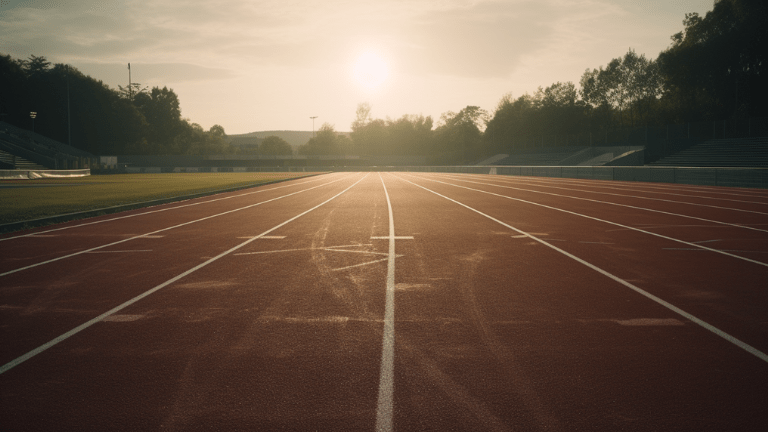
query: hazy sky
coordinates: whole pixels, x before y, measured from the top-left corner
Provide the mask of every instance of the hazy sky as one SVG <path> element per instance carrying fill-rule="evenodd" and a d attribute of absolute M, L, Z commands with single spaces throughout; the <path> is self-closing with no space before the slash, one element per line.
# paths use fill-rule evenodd
<path fill-rule="evenodd" d="M 68 63 L 114 88 L 128 83 L 127 63 L 131 62 L 132 80 L 146 86 L 169 86 L 180 96 L 182 116 L 207 128 L 218 123 L 230 134 L 264 130 L 311 130 L 310 116 L 317 116 L 315 128 L 328 121 L 341 131 L 349 130 L 359 102 L 371 103 L 373 117 L 381 118 L 415 114 L 432 115 L 436 122 L 444 111 L 458 111 L 468 105 L 477 105 L 492 112 L 502 95 L 512 92 L 513 98 L 559 81 L 578 82 L 585 69 L 598 67 L 632 49 L 653 59 L 670 44 L 670 36 L 682 30 L 685 12 L 705 13 L 713 8 L 713 0 L 517 0 L 495 1 L 434 0 L 326 0 L 322 2 L 299 0 L 205 0 L 0 0 L 0 53 L 15 57 L 44 56 L 54 63 Z"/>

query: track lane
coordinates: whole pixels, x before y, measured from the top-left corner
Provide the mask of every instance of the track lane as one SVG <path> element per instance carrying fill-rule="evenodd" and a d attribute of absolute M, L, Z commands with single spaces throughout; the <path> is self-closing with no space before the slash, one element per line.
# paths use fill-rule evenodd
<path fill-rule="evenodd" d="M 266 202 L 321 187 L 325 184 L 341 181 L 344 177 L 326 178 L 324 182 L 307 185 L 303 182 L 259 190 L 246 194 L 230 195 L 234 200 L 217 199 L 192 203 L 195 206 L 165 207 L 172 211 L 180 208 L 181 212 L 147 212 L 131 213 L 141 217 L 128 219 L 124 218 L 119 219 L 109 218 L 109 223 L 93 227 L 76 225 L 73 229 L 56 234 L 50 233 L 25 237 L 16 237 L 3 244 L 0 265 L 0 277 L 21 270 L 34 267 L 114 245 L 132 241 L 145 235 L 157 236 L 178 227 L 227 214 L 253 206 L 255 202 Z"/>
<path fill-rule="evenodd" d="M 343 270 L 347 265 L 368 261 L 378 253 L 370 238 L 386 231 L 386 205 L 380 183 L 365 182 L 323 207 L 269 234 L 284 238 L 256 241 L 120 312 L 116 320 L 98 323 L 76 338 L 36 359 L 36 368 L 18 368 L 0 377 L 19 371 L 5 388 L 22 389 L 8 407 L 33 415 L 23 404 L 31 395 L 24 390 L 32 382 L 47 389 L 43 396 L 36 396 L 55 413 L 77 411 L 77 416 L 54 414 L 36 424 L 67 425 L 87 418 L 94 429 L 109 424 L 115 412 L 121 418 L 141 417 L 148 429 L 205 430 L 215 427 L 236 430 L 269 429 L 373 429 L 375 416 L 386 272 L 385 262 Z M 53 374 L 78 375 L 84 362 L 94 378 L 51 383 L 37 376 L 54 363 Z M 101 395 L 88 408 L 75 405 L 61 395 Z M 127 392 L 150 403 L 121 405 L 120 394 Z M 111 370 L 110 362 L 119 357 L 133 366 L 117 366 L 119 373 Z M 137 370 L 153 378 L 153 386 L 148 388 Z M 250 223 L 241 216 L 240 232 Z"/>
<path fill-rule="evenodd" d="M 541 235 L 544 240 L 553 239 L 553 244 L 612 273 L 673 304 L 736 337 L 764 353 L 768 352 L 768 324 L 764 319 L 764 312 L 768 307 L 768 294 L 759 288 L 768 280 L 768 266 L 762 265 L 709 252 L 680 251 L 674 242 L 634 231 L 607 231 L 605 223 L 537 206 L 532 203 L 515 202 L 501 197 L 436 182 L 425 182 L 424 176 L 407 176 L 421 179 L 417 183 L 500 219 L 512 221 L 523 230 Z"/>
<path fill-rule="evenodd" d="M 182 203 L 171 203 L 153 207 L 122 212 L 120 216 L 108 215 L 91 218 L 87 222 L 73 221 L 51 227 L 39 228 L 14 234 L 1 239 L 0 262 L 0 274 L 12 269 L 100 246 L 171 226 L 233 210 L 258 200 L 267 200 L 314 186 L 332 181 L 334 176 L 317 176 L 310 179 L 284 182 L 277 185 L 266 185 L 247 192 L 240 191 L 225 193 L 215 197 L 206 197 L 189 200 Z M 337 181 L 343 176 L 336 176 Z"/>
<path fill-rule="evenodd" d="M 768 197 L 764 200 L 755 197 L 750 199 L 742 199 L 726 198 L 721 195 L 707 195 L 703 193 L 693 194 L 678 193 L 656 189 L 652 190 L 638 189 L 627 187 L 606 186 L 598 184 L 585 182 L 570 182 L 563 179 L 554 179 L 530 177 L 522 178 L 511 178 L 507 176 L 494 176 L 493 180 L 499 184 L 518 185 L 525 185 L 543 187 L 553 191 L 572 191 L 588 193 L 603 199 L 614 197 L 635 198 L 640 202 L 647 201 L 667 202 L 704 207 L 730 209 L 734 211 L 757 212 L 765 213 L 768 209 Z M 489 176 L 471 175 L 475 179 L 491 180 Z"/>
<path fill-rule="evenodd" d="M 765 365 L 674 315 L 573 262 L 527 241 L 492 222 L 398 179 L 399 174 L 381 174 L 391 197 L 397 236 L 414 237 L 396 241 L 394 429 L 449 430 L 589 430 L 751 429 L 767 421 L 759 403 L 766 397 Z M 373 175 L 338 199 L 271 234 L 277 237 L 256 241 L 123 310 L 34 360 L 35 368 L 12 369 L 13 380 L 0 375 L 2 413 L 13 412 L 19 423 L 80 428 L 202 430 L 303 429 L 372 430 L 375 422 L 385 296 L 387 233 L 386 202 L 377 176 Z M 253 212 L 253 219 L 234 213 L 229 223 L 189 231 L 213 245 L 230 236 L 250 236 L 266 212 Z M 523 220 L 538 232 L 558 222 L 536 211 L 524 218 L 520 207 L 485 199 L 494 208 Z M 579 231 L 573 242 L 587 249 L 605 245 L 579 243 L 593 232 Z M 174 247 L 177 254 L 200 243 L 190 240 Z M 276 202 L 272 212 L 282 214 L 284 201 Z M 42 416 L 34 407 L 49 407 Z"/>
<path fill-rule="evenodd" d="M 584 203 L 630 208 L 637 210 L 663 214 L 677 215 L 694 219 L 713 221 L 723 224 L 738 225 L 756 231 L 768 233 L 768 215 L 765 211 L 732 209 L 728 208 L 717 208 L 710 205 L 693 207 L 687 204 L 667 201 L 656 201 L 648 202 L 635 197 L 618 194 L 610 197 L 610 199 L 596 198 L 588 193 L 569 190 L 556 192 L 544 190 L 540 187 L 503 184 L 498 183 L 491 175 L 486 181 L 479 181 L 463 179 L 454 175 L 443 175 L 444 177 L 470 184 L 481 186 L 492 186 L 502 189 L 512 190 L 533 197 L 539 194 L 541 201 L 550 196 L 555 200 L 549 202 L 580 201 Z M 707 219 L 696 215 L 705 214 L 709 217 Z"/>
<path fill-rule="evenodd" d="M 752 227 L 745 224 L 724 222 L 709 218 L 670 212 L 632 205 L 597 201 L 585 198 L 561 200 L 557 194 L 545 193 L 541 194 L 508 186 L 498 186 L 491 183 L 449 180 L 445 177 L 433 177 L 430 181 L 437 182 L 498 197 L 506 198 L 529 204 L 542 206 L 553 210 L 603 221 L 624 229 L 632 229 L 679 240 L 684 243 L 687 247 L 705 249 L 765 264 L 764 250 L 768 237 L 768 230 Z M 713 240 L 727 243 L 718 243 L 718 249 L 702 245 Z M 715 237 L 708 235 L 702 237 L 704 229 L 713 227 L 718 229 L 705 232 L 716 233 Z M 760 219 L 757 225 L 763 225 L 764 220 Z M 677 223 L 669 223 L 677 219 Z M 732 249 L 728 250 L 729 243 Z"/>
<path fill-rule="evenodd" d="M 768 199 L 768 193 L 765 189 L 757 188 L 745 188 L 721 186 L 705 186 L 689 185 L 678 183 L 665 183 L 634 181 L 604 180 L 594 179 L 579 179 L 564 177 L 515 176 L 509 175 L 503 175 L 503 177 L 523 181 L 529 180 L 534 181 L 548 181 L 556 183 L 589 185 L 596 187 L 626 190 L 667 193 L 671 191 L 676 193 L 685 194 L 706 194 L 715 197 L 731 198 L 742 197 L 745 199 L 757 199 L 763 202 Z"/>
<path fill-rule="evenodd" d="M 766 367 L 764 362 L 608 279 L 559 253 L 512 239 L 509 230 L 445 200 L 440 201 L 397 186 L 390 187 L 399 233 L 413 232 L 416 242 L 403 242 L 401 252 L 412 258 L 398 265 L 397 319 L 396 416 L 397 429 L 465 430 L 475 428 L 485 430 L 523 429 L 528 430 L 666 430 L 702 427 L 755 426 L 765 418 L 754 414 L 759 397 L 766 392 L 757 385 L 742 386 Z"/>
<path fill-rule="evenodd" d="M 284 220 L 284 214 L 298 214 L 338 193 L 362 176 L 357 177 L 327 186 L 321 190 L 313 190 L 314 196 L 296 195 L 170 231 L 162 238 L 137 240 L 136 250 L 150 250 L 148 252 L 101 254 L 83 254 L 46 265 L 45 272 L 29 270 L 4 276 L 2 290 L 3 306 L 0 311 L 3 323 L 1 336 L 0 365 L 121 303 L 235 246 Z M 111 248 L 124 250 L 124 243 Z M 247 221 L 248 231 L 243 231 L 243 221 Z M 110 247 L 101 251 L 108 252 Z"/>

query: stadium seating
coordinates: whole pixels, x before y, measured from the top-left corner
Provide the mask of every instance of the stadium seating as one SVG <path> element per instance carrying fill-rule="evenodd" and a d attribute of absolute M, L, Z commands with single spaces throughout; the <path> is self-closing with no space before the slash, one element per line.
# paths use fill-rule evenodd
<path fill-rule="evenodd" d="M 768 137 L 747 138 L 715 139 L 706 141 L 651 163 L 652 166 L 710 167 L 768 167 Z"/>

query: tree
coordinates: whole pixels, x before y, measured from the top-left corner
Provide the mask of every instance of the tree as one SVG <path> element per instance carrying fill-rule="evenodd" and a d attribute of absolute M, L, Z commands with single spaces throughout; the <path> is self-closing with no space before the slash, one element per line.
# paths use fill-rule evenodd
<path fill-rule="evenodd" d="M 212 135 L 217 137 L 224 138 L 227 136 L 224 129 L 221 125 L 215 124 L 209 129 L 208 133 Z"/>
<path fill-rule="evenodd" d="M 768 96 L 768 55 L 765 48 L 768 44 L 768 5 L 763 0 L 720 0 L 715 3 L 714 8 L 703 17 L 696 14 L 686 14 L 683 31 L 672 36 L 672 45 L 658 56 L 660 71 L 666 85 L 666 96 L 676 104 L 678 120 L 689 121 L 749 115 L 767 115 L 768 111 L 765 101 Z"/>
<path fill-rule="evenodd" d="M 334 126 L 328 123 L 324 123 L 317 132 L 316 136 L 312 138 L 305 144 L 299 147 L 299 154 L 304 155 L 336 155 L 343 154 L 351 150 L 351 146 L 349 141 L 345 136 L 341 136 L 335 131 Z"/>
<path fill-rule="evenodd" d="M 170 152 L 174 153 L 179 152 L 183 152 L 183 149 L 172 147 L 178 147 L 179 142 L 174 140 L 177 133 L 181 132 L 181 118 L 180 103 L 178 97 L 172 89 L 153 87 L 149 93 L 140 93 L 134 96 L 134 102 L 144 116 L 149 126 L 149 137 L 150 143 L 154 143 L 162 147 L 167 147 Z"/>
<path fill-rule="evenodd" d="M 259 148 L 259 154 L 266 155 L 292 155 L 292 148 L 288 142 L 281 138 L 277 136 L 268 136 L 260 143 Z"/>
<path fill-rule="evenodd" d="M 484 128 L 488 115 L 486 111 L 477 106 L 468 106 L 457 113 L 449 111 L 442 114 L 440 124 L 435 131 L 435 138 L 440 149 L 444 152 L 452 155 L 454 160 L 466 162 L 477 156 L 482 135 L 481 127 Z"/>

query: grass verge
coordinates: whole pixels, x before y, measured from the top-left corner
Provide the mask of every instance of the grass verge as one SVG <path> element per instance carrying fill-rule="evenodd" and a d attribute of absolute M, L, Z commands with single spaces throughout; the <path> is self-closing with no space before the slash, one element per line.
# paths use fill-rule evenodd
<path fill-rule="evenodd" d="M 189 195 L 202 194 L 222 190 L 240 188 L 313 175 L 317 173 L 274 173 L 179 173 L 98 175 L 75 178 L 25 180 L 5 180 L 0 182 L 0 225 L 18 222 L 29 221 L 66 214 L 92 211 L 117 206 L 136 204 L 149 201 L 166 200 L 175 198 L 184 199 Z"/>

